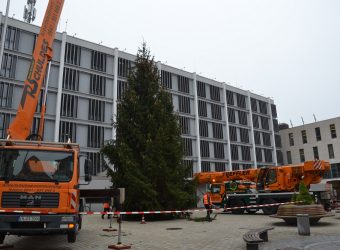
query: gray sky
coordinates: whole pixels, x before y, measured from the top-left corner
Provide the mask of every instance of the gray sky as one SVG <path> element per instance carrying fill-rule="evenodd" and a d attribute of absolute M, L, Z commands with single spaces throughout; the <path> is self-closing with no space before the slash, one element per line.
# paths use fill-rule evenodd
<path fill-rule="evenodd" d="M 340 1 L 336 0 L 173 0 L 123 0 L 119 1 L 109 0 L 66 0 L 58 31 L 65 31 L 67 21 L 67 33 L 83 39 L 120 49 L 135 54 L 142 41 L 146 41 L 157 61 L 179 68 L 210 78 L 229 83 L 233 85 L 274 99 L 277 106 L 279 121 L 288 123 L 291 119 L 294 126 L 302 124 L 301 116 L 307 124 L 314 121 L 313 114 L 321 120 L 340 116 L 339 106 L 337 106 L 340 90 Z M 26 0 L 11 0 L 10 15 L 21 20 Z M 40 26 L 48 0 L 37 0 L 37 20 L 33 23 Z M 5 13 L 6 0 L 0 0 L 0 10 Z"/>

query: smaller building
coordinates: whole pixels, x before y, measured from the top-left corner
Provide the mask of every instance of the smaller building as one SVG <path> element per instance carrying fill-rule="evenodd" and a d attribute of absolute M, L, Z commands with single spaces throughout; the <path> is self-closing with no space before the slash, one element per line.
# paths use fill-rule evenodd
<path fill-rule="evenodd" d="M 331 171 L 326 174 L 326 181 L 332 183 L 334 188 L 338 191 L 340 188 L 340 117 L 325 120 L 290 128 L 285 124 L 280 126 L 280 134 L 282 142 L 282 149 L 284 161 L 285 164 L 297 164 L 306 161 L 317 159 L 329 161 L 331 164 Z M 338 195 L 339 198 L 339 191 Z"/>

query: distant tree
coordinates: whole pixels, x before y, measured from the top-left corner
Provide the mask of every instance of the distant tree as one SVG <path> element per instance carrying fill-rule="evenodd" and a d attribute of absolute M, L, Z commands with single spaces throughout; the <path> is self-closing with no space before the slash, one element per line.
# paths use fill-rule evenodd
<path fill-rule="evenodd" d="M 299 192 L 298 194 L 294 194 L 293 198 L 292 196 L 292 201 L 296 202 L 300 202 L 296 204 L 298 205 L 309 205 L 314 204 L 314 202 L 313 198 L 309 192 L 307 187 L 306 186 L 303 182 L 300 182 L 299 187 Z"/>
<path fill-rule="evenodd" d="M 117 134 L 116 139 L 109 142 L 102 150 L 114 167 L 114 171 L 108 170 L 108 174 L 111 178 L 114 187 L 126 187 L 125 210 L 138 210 L 183 209 L 192 206 L 195 202 L 195 183 L 187 179 L 192 167 L 183 165 L 183 153 L 181 133 L 178 117 L 173 112 L 172 97 L 160 84 L 159 74 L 153 58 L 144 42 L 142 48 L 139 48 L 134 68 L 131 70 L 126 91 L 122 99 L 118 104 L 118 114 L 114 126 Z"/>

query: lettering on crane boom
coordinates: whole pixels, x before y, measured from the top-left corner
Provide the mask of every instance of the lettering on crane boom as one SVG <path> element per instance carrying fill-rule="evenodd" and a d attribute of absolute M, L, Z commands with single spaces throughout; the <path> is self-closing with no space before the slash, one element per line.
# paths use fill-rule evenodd
<path fill-rule="evenodd" d="M 27 82 L 24 87 L 23 93 L 20 104 L 23 110 L 24 108 L 27 95 L 31 96 L 33 99 L 36 92 L 37 94 L 38 85 L 37 80 L 38 82 L 41 78 L 42 71 L 46 60 L 46 55 L 48 48 L 48 42 L 45 40 L 43 40 L 42 45 L 40 49 L 39 56 L 37 60 L 37 63 L 33 58 L 27 77 Z M 34 71 L 33 73 L 33 69 L 35 69 Z"/>
<path fill-rule="evenodd" d="M 231 172 L 225 172 L 225 176 L 227 177 L 236 176 L 240 176 L 249 175 L 250 173 L 250 171 L 248 170 L 241 170 L 243 171 Z"/>

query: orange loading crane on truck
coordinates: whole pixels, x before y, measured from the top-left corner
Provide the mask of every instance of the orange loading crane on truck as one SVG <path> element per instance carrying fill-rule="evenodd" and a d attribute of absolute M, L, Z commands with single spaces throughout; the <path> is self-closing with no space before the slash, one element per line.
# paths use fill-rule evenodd
<path fill-rule="evenodd" d="M 0 209 L 1 213 L 0 226 L 0 245 L 4 241 L 6 234 L 19 235 L 26 235 L 56 233 L 63 233 L 67 234 L 69 242 L 74 242 L 76 238 L 76 233 L 81 227 L 81 218 L 78 213 L 81 209 L 79 194 L 79 156 L 79 145 L 71 143 L 43 142 L 43 132 L 45 104 L 42 109 L 38 136 L 36 141 L 31 141 L 32 137 L 30 132 L 40 92 L 46 72 L 47 66 L 52 57 L 52 46 L 63 6 L 65 0 L 50 0 L 46 11 L 33 54 L 31 63 L 24 86 L 16 117 L 9 127 L 7 140 L 0 140 Z M 90 162 L 85 159 L 85 173 L 89 171 Z M 85 175 L 85 181 L 90 181 L 90 175 Z"/>
<path fill-rule="evenodd" d="M 322 179 L 326 171 L 330 171 L 330 166 L 329 162 L 317 160 L 318 161 L 308 161 L 302 164 L 294 165 L 280 166 L 252 169 L 231 171 L 219 172 L 207 172 L 197 173 L 195 176 L 199 184 L 211 184 L 210 191 L 213 203 L 217 205 L 221 205 L 231 207 L 235 207 L 247 205 L 265 204 L 289 201 L 294 192 L 297 191 L 299 183 L 302 182 L 307 186 L 319 183 Z M 272 214 L 276 212 L 277 207 L 263 207 L 264 214 Z M 243 213 L 244 209 L 233 210 L 234 213 Z M 258 211 L 255 209 L 247 209 L 248 214 Z"/>

